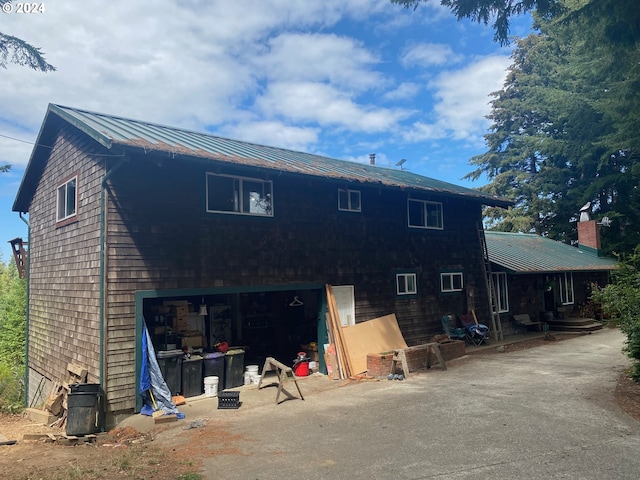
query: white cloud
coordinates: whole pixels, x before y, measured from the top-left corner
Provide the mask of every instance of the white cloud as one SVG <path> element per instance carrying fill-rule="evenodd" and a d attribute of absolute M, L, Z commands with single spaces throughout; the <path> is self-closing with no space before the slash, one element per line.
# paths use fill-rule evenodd
<path fill-rule="evenodd" d="M 490 93 L 502 88 L 506 75 L 506 69 L 511 63 L 509 57 L 503 56 L 490 56 L 481 59 L 474 63 L 460 70 L 442 73 L 432 84 L 437 90 L 436 97 L 438 101 L 435 106 L 434 110 L 440 122 L 453 132 L 453 139 L 473 139 L 484 133 L 488 125 L 488 120 L 484 117 L 490 113 Z"/>
<path fill-rule="evenodd" d="M 400 58 L 401 63 L 405 68 L 416 66 L 423 67 L 448 65 L 457 63 L 463 59 L 462 55 L 455 54 L 451 46 L 446 44 L 424 43 L 420 43 L 411 45 L 405 49 Z"/>
<path fill-rule="evenodd" d="M 414 98 L 421 90 L 421 86 L 414 82 L 403 82 L 394 89 L 387 92 L 383 95 L 383 98 L 388 101 L 402 100 L 406 100 Z"/>
<path fill-rule="evenodd" d="M 378 132 L 393 128 L 398 121 L 406 117 L 409 113 L 400 109 L 389 109 L 372 106 L 365 106 L 359 105 L 346 93 L 326 84 L 311 82 L 280 82 L 271 84 L 263 96 L 258 100 L 257 105 L 266 116 L 282 116 L 292 121 L 307 122 L 316 122 L 323 127 L 338 126 L 353 131 Z"/>
<path fill-rule="evenodd" d="M 482 137 L 489 125 L 489 121 L 485 117 L 491 112 L 489 94 L 502 88 L 506 75 L 506 69 L 511 63 L 509 57 L 494 55 L 479 59 L 475 62 L 461 69 L 441 72 L 429 85 L 436 100 L 433 108 L 432 117 L 436 119 L 432 122 L 420 121 L 414 123 L 411 129 L 403 133 L 403 139 L 413 142 L 446 138 L 468 142 L 479 146 L 483 145 Z"/>
<path fill-rule="evenodd" d="M 367 89 L 375 88 L 383 82 L 382 74 L 372 69 L 379 60 L 358 40 L 333 34 L 286 33 L 269 40 L 268 51 L 259 53 L 254 60 L 255 64 L 263 70 L 263 74 L 270 79 L 287 81 L 300 80 L 330 83 L 352 91 L 363 91 Z"/>
<path fill-rule="evenodd" d="M 307 128 L 290 126 L 278 121 L 259 121 L 255 122 L 245 122 L 234 124 L 233 126 L 225 127 L 220 133 L 228 137 L 259 144 L 300 151 L 305 149 L 311 144 L 315 143 L 318 139 L 319 129 L 315 128 Z"/>

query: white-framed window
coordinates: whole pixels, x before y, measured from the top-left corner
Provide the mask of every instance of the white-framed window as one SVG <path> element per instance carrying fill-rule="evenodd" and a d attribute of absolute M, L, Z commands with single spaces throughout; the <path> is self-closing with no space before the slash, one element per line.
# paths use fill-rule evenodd
<path fill-rule="evenodd" d="M 74 176 L 65 181 L 64 183 L 58 186 L 56 190 L 57 194 L 56 211 L 56 222 L 62 222 L 71 219 L 77 215 L 77 176 Z"/>
<path fill-rule="evenodd" d="M 397 273 L 396 276 L 396 295 L 417 295 L 417 277 L 416 273 Z"/>
<path fill-rule="evenodd" d="M 504 313 L 509 311 L 508 292 L 507 274 L 504 272 L 499 272 L 493 273 L 492 271 L 492 286 L 494 290 L 495 297 L 497 310 L 497 313 Z"/>
<path fill-rule="evenodd" d="M 361 192 L 356 190 L 344 189 L 338 189 L 338 208 L 340 211 L 361 212 Z"/>
<path fill-rule="evenodd" d="M 206 211 L 212 213 L 222 213 L 264 216 L 273 216 L 273 205 L 272 182 L 253 178 L 207 173 L 206 180 Z"/>
<path fill-rule="evenodd" d="M 443 209 L 442 203 L 422 200 L 408 199 L 408 225 L 413 228 L 436 229 L 443 229 Z"/>
<path fill-rule="evenodd" d="M 573 277 L 572 272 L 566 272 L 559 275 L 558 278 L 559 287 L 561 303 L 564 305 L 574 304 L 574 300 Z"/>
<path fill-rule="evenodd" d="M 453 292 L 462 291 L 464 286 L 463 281 L 463 274 L 460 272 L 444 272 L 440 274 L 440 286 L 441 292 Z"/>

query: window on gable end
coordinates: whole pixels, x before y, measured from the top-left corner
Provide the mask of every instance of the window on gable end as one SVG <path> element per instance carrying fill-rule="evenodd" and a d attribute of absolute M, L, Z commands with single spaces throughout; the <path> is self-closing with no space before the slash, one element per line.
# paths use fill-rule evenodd
<path fill-rule="evenodd" d="M 56 223 L 61 223 L 66 224 L 75 219 L 77 215 L 77 176 L 73 176 L 57 187 L 56 192 Z"/>

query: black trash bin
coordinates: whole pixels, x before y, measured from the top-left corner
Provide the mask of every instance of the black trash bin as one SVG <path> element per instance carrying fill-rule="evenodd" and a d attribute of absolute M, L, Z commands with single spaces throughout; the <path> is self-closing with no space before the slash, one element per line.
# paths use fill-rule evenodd
<path fill-rule="evenodd" d="M 100 425 L 100 409 L 99 409 L 101 394 L 99 384 L 74 384 L 70 386 L 70 391 L 67 401 L 67 409 L 66 434 L 70 436 L 79 436 L 88 435 L 98 432 Z"/>
<path fill-rule="evenodd" d="M 177 395 L 181 392 L 182 386 L 182 368 L 183 352 L 179 350 L 170 350 L 168 351 L 158 351 L 157 356 L 158 364 L 171 395 Z"/>
<path fill-rule="evenodd" d="M 191 358 L 182 360 L 182 395 L 185 397 L 192 397 L 202 395 L 204 387 L 203 385 L 202 362 L 202 357 L 198 356 L 192 356 Z"/>
<path fill-rule="evenodd" d="M 240 349 L 232 349 L 225 353 L 225 389 L 241 386 L 244 384 L 244 350 Z"/>
<path fill-rule="evenodd" d="M 225 367 L 224 362 L 225 358 L 225 354 L 220 352 L 215 352 L 211 353 L 205 353 L 203 356 L 203 378 L 214 376 L 218 377 L 218 387 L 217 389 L 218 393 L 224 389 L 224 379 Z"/>

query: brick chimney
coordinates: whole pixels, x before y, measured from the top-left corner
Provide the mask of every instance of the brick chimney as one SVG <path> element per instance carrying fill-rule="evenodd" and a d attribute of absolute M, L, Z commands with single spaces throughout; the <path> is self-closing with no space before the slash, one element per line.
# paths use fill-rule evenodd
<path fill-rule="evenodd" d="M 376 159 L 376 154 L 374 153 L 370 153 L 372 154 L 369 154 L 370 165 L 375 165 Z"/>
<path fill-rule="evenodd" d="M 583 221 L 585 220 L 577 222 L 578 232 L 578 247 L 585 251 L 599 256 L 601 247 L 600 234 L 599 226 L 595 220 L 591 220 Z"/>

